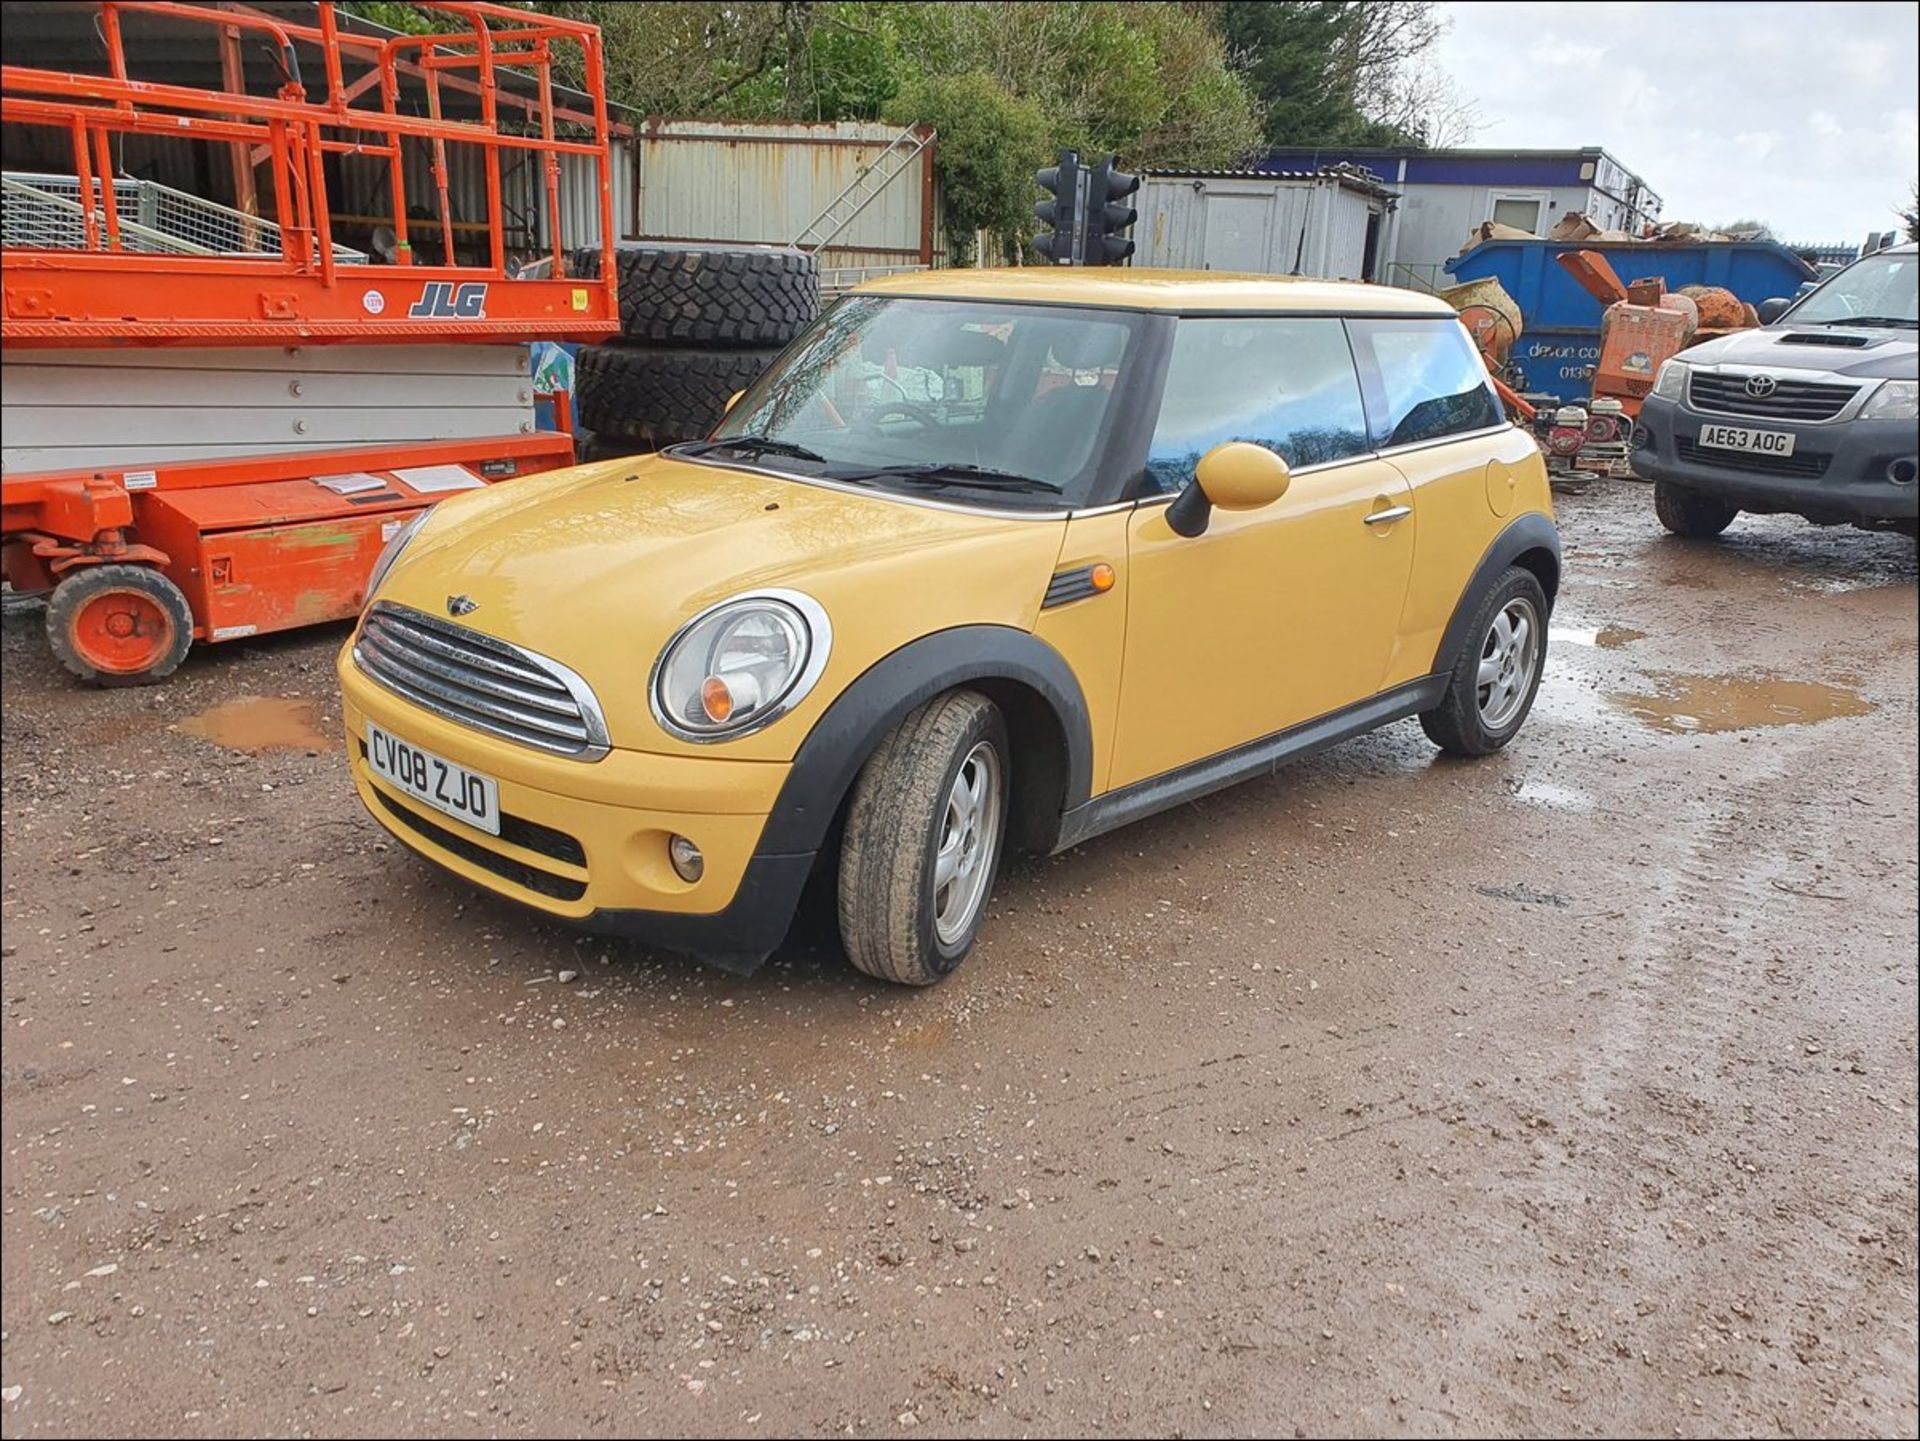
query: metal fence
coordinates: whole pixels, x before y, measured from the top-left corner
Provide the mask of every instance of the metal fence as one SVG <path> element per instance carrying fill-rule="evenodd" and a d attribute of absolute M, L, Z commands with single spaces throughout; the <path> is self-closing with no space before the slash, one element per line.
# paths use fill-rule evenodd
<path fill-rule="evenodd" d="M 276 223 L 152 181 L 117 176 L 112 183 L 121 249 L 130 252 L 278 259 L 283 255 L 281 227 Z M 86 218 L 78 176 L 7 171 L 0 175 L 0 242 L 10 248 L 70 250 L 88 249 Z M 104 197 L 97 179 L 89 184 L 94 223 L 100 236 L 106 233 Z M 332 250 L 337 264 L 365 264 L 366 253 L 337 243 Z"/>

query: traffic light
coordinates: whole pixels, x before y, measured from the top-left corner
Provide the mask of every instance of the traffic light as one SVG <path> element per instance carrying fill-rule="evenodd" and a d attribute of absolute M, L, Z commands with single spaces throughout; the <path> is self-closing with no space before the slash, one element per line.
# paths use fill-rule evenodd
<path fill-rule="evenodd" d="M 1131 257 L 1135 250 L 1135 242 L 1124 234 L 1137 220 L 1137 210 L 1121 203 L 1140 189 L 1140 177 L 1117 170 L 1110 156 L 1089 171 L 1087 242 L 1084 263 L 1088 265 L 1117 265 Z"/>
<path fill-rule="evenodd" d="M 1048 228 L 1035 238 L 1035 248 L 1053 263 L 1065 265 L 1082 263 L 1082 249 L 1086 219 L 1084 201 L 1089 179 L 1076 151 L 1064 150 L 1057 155 L 1057 165 L 1036 172 L 1036 183 L 1053 198 L 1038 202 L 1033 209 L 1034 217 Z"/>

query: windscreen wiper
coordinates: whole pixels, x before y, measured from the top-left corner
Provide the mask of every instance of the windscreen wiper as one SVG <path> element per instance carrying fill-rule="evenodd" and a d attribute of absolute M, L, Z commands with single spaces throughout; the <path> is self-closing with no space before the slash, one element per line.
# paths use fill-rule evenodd
<path fill-rule="evenodd" d="M 938 487 L 960 487 L 990 490 L 1057 493 L 1057 487 L 1037 478 L 962 462 L 926 462 L 874 467 L 833 477 L 846 480 L 895 479 Z"/>
<path fill-rule="evenodd" d="M 730 450 L 762 455 L 775 455 L 821 463 L 825 463 L 827 457 L 796 443 L 767 437 L 747 435 L 681 444 L 669 447 L 663 452 L 669 455 L 695 457 L 706 456 L 722 450 Z"/>

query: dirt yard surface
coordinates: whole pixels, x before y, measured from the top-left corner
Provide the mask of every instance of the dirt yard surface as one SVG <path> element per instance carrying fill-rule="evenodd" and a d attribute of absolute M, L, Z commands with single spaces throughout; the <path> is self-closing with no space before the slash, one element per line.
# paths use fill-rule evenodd
<path fill-rule="evenodd" d="M 1004 877 L 984 944 L 952 982 L 912 994 L 857 978 L 824 944 L 800 945 L 749 980 L 574 934 L 476 894 L 385 840 L 345 783 L 331 666 L 341 630 L 196 655 L 164 689 L 88 694 L 56 671 L 30 609 L 6 621 L 4 697 L 4 1427 L 7 1435 L 159 1434 L 1404 1433 L 1912 1435 L 1916 1427 L 1916 565 L 1911 541 L 1748 518 L 1720 545 L 1664 539 L 1642 487 L 1621 483 L 1561 503 L 1569 564 L 1543 697 L 1517 745 L 1485 763 L 1443 763 L 1411 722 Z"/>

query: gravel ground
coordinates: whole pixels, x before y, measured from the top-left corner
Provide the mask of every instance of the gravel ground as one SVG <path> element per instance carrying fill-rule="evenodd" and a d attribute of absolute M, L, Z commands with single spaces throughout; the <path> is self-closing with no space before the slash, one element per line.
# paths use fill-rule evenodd
<path fill-rule="evenodd" d="M 1511 751 L 1475 765 L 1441 762 L 1411 722 L 1004 877 L 984 943 L 959 977 L 927 993 L 871 984 L 805 938 L 751 980 L 568 932 L 470 891 L 386 842 L 344 782 L 330 663 L 340 630 L 207 651 L 156 691 L 83 693 L 56 671 L 29 609 L 4 624 L 4 1260 L 0 1408 L 6 1434 L 1250 1433 L 1914 1435 L 1916 1426 L 1916 565 L 1911 541 L 1748 518 L 1717 546 L 1663 539 L 1643 488 L 1619 483 L 1562 502 L 1569 565 L 1542 702 Z"/>

